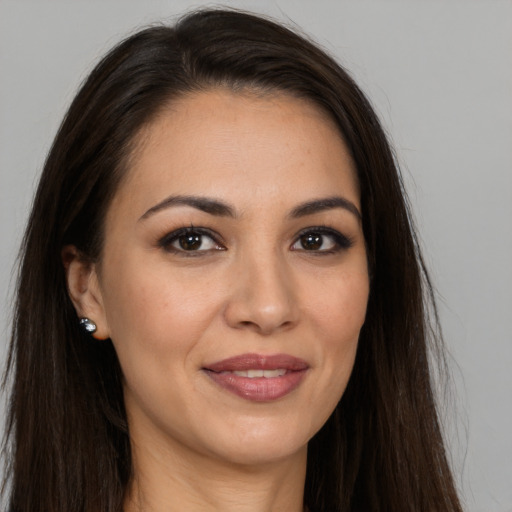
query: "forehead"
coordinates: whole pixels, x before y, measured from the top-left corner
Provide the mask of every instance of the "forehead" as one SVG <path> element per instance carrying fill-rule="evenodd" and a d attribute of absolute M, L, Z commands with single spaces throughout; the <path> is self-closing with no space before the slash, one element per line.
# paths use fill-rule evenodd
<path fill-rule="evenodd" d="M 139 134 L 135 150 L 126 175 L 115 199 L 129 198 L 133 208 L 138 206 L 138 198 L 147 202 L 139 208 L 148 207 L 169 194 L 203 194 L 246 202 L 259 195 L 262 200 L 271 196 L 280 201 L 297 202 L 309 199 L 314 195 L 327 196 L 333 189 L 350 197 L 357 205 L 359 201 L 358 186 L 353 162 L 334 121 L 317 106 L 307 101 L 281 93 L 261 94 L 233 92 L 221 89 L 186 95 L 168 104 Z"/>

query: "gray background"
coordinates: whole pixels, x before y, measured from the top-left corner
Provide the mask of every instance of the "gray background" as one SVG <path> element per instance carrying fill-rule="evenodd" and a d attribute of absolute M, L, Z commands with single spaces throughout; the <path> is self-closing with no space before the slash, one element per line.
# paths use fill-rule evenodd
<path fill-rule="evenodd" d="M 298 24 L 345 64 L 372 99 L 397 149 L 420 230 L 427 260 L 439 293 L 442 321 L 451 357 L 455 397 L 445 403 L 447 435 L 460 488 L 469 512 L 511 512 L 512 506 L 512 336 L 511 332 L 512 298 L 512 1 L 341 0 L 337 1 L 262 0 L 223 2 L 228 5 L 266 13 Z M 0 303 L 0 362 L 5 358 L 12 288 L 12 269 L 37 177 L 61 118 L 78 85 L 101 55 L 123 36 L 136 27 L 177 14 L 205 3 L 185 1 L 49 1 L 0 1 Z"/>

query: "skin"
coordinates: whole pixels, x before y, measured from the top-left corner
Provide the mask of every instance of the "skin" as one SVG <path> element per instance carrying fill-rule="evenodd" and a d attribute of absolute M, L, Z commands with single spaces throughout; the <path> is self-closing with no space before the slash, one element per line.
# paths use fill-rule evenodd
<path fill-rule="evenodd" d="M 365 318 L 369 286 L 364 238 L 361 227 L 359 190 L 353 163 L 336 127 L 316 106 L 286 95 L 260 95 L 217 90 L 190 95 L 172 103 L 140 134 L 139 148 L 106 216 L 104 249 L 98 264 L 88 264 L 72 246 L 63 250 L 70 294 L 79 315 L 93 319 L 98 326 L 97 339 L 112 338 L 125 378 L 125 396 L 134 460 L 134 479 L 126 501 L 125 511 L 301 511 L 308 442 L 328 418 L 345 390 L 353 365 L 360 331 Z M 202 369 L 210 363 L 245 353 L 288 354 L 305 360 L 310 365 L 298 388 L 276 400 L 256 402 L 239 397 L 219 386 Z M 235 216 L 219 216 L 182 203 L 153 209 L 171 195 L 209 197 L 230 205 Z M 198 250 L 183 251 L 179 238 L 168 236 L 164 247 L 161 239 L 179 228 L 207 228 L 214 238 L 203 236 Z M 353 211 L 339 205 L 293 218 L 290 212 L 302 203 L 338 195 L 355 207 Z M 314 248 L 304 243 L 303 229 L 325 225 L 350 240 L 350 247 L 340 247 L 331 233 L 314 232 L 321 243 Z"/>

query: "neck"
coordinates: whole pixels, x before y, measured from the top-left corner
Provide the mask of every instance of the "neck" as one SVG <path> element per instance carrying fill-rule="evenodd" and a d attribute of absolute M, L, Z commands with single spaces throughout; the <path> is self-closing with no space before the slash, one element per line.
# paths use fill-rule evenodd
<path fill-rule="evenodd" d="M 125 512 L 180 512 L 187 510 L 202 512 L 266 512 L 273 511 L 302 512 L 306 464 L 306 446 L 299 452 L 282 460 L 250 465 L 234 464 L 206 457 L 197 453 L 184 453 L 180 446 L 174 446 L 172 450 L 163 451 L 161 446 L 152 449 L 145 445 L 143 450 L 137 450 L 136 446 L 132 447 L 134 475 L 125 503 Z"/>

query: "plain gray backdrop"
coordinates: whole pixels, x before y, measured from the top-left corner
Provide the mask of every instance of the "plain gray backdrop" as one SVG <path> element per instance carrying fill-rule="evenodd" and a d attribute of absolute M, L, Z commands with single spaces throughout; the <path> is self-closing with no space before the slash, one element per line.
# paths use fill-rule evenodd
<path fill-rule="evenodd" d="M 271 15 L 301 27 L 344 64 L 371 98 L 397 150 L 427 258 L 439 296 L 441 317 L 450 356 L 456 398 L 445 403 L 447 436 L 458 481 L 468 512 L 512 512 L 512 21 L 512 1 L 493 0 L 400 0 L 314 0 L 225 1 L 224 4 Z M 12 271 L 38 175 L 60 121 L 81 80 L 104 52 L 133 29 L 158 20 L 171 20 L 183 11 L 206 4 L 182 0 L 152 1 L 0 0 L 0 303 L 0 362 L 5 359 L 13 284 Z"/>

